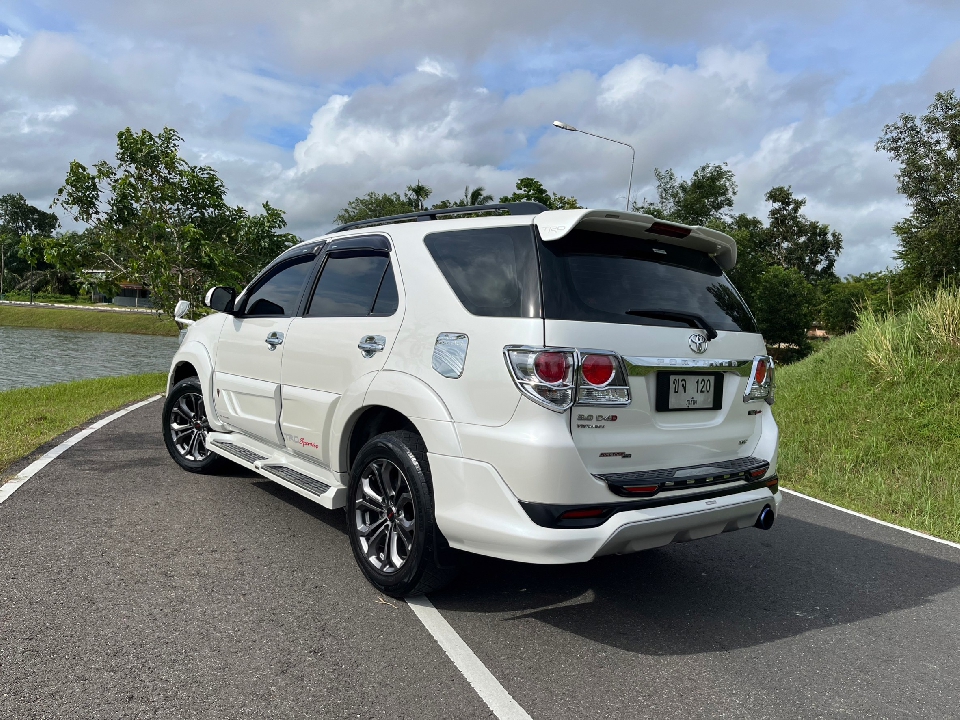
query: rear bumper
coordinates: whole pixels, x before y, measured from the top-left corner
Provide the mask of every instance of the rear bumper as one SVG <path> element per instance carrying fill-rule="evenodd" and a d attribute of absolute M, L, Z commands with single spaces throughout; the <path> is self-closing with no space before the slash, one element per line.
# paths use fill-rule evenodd
<path fill-rule="evenodd" d="M 580 563 L 601 555 L 632 552 L 705 537 L 752 526 L 765 505 L 777 512 L 783 494 L 763 487 L 728 495 L 663 506 L 617 512 L 599 526 L 586 528 L 548 528 L 534 523 L 494 468 L 487 463 L 447 456 L 430 454 L 429 458 L 434 482 L 436 522 L 453 548 L 509 560 L 542 564 Z"/>
<path fill-rule="evenodd" d="M 510 421 L 502 426 L 492 427 L 460 423 L 456 425 L 463 457 L 492 464 L 515 496 L 527 503 L 574 506 L 595 505 L 620 501 L 629 494 L 613 492 L 601 473 L 622 472 L 626 470 L 588 469 L 571 435 L 569 413 L 553 413 L 528 401 L 522 401 Z M 779 431 L 769 408 L 763 404 L 764 410 L 756 435 L 740 447 L 741 459 L 755 458 L 768 463 L 767 477 L 777 474 L 777 454 Z M 721 465 L 731 461 L 730 455 L 711 455 L 698 452 L 693 456 L 687 455 L 685 447 L 679 445 L 659 468 L 688 467 L 703 463 Z M 690 450 L 699 451 L 698 447 L 691 445 Z M 642 448 L 637 456 L 647 454 Z"/>

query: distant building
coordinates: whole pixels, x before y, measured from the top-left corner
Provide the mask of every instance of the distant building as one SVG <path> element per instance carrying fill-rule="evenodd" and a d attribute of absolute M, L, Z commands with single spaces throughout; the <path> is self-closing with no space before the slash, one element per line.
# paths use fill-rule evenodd
<path fill-rule="evenodd" d="M 106 270 L 89 269 L 81 271 L 81 275 L 94 287 L 91 293 L 92 302 L 100 302 L 111 303 L 119 306 L 132 307 L 152 308 L 153 304 L 150 298 L 150 290 L 143 285 L 138 283 L 123 282 L 119 283 L 120 291 L 111 297 L 101 291 L 99 285 L 106 282 L 107 274 Z"/>
<path fill-rule="evenodd" d="M 144 285 L 136 283 L 120 283 L 120 292 L 113 297 L 112 304 L 123 306 L 152 308 L 153 304 L 150 298 L 150 291 Z"/>

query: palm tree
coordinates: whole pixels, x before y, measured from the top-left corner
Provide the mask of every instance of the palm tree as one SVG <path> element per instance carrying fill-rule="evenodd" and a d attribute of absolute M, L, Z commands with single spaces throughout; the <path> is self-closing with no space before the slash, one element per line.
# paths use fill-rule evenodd
<path fill-rule="evenodd" d="M 468 184 L 464 189 L 463 206 L 469 206 L 484 205 L 493 201 L 493 196 L 486 193 L 484 186 L 478 186 L 471 191 Z"/>
<path fill-rule="evenodd" d="M 415 211 L 422 211 L 427 208 L 426 201 L 432 193 L 432 189 L 422 184 L 418 179 L 416 185 L 411 185 L 406 187 L 407 193 L 406 198 L 410 203 Z"/>

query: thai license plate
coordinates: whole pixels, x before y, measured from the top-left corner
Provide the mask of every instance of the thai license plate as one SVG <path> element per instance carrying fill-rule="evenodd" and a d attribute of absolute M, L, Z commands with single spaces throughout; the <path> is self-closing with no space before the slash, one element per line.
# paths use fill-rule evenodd
<path fill-rule="evenodd" d="M 656 407 L 657 411 L 701 410 L 721 410 L 723 373 L 658 373 Z"/>

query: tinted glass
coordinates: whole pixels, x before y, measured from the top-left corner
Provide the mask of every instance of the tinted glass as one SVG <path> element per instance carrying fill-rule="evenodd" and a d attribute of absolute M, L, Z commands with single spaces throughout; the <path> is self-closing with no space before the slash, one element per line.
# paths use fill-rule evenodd
<path fill-rule="evenodd" d="M 397 310 L 399 301 L 397 285 L 396 284 L 392 265 L 388 265 L 383 277 L 373 308 L 372 315 L 387 316 L 394 314 Z"/>
<path fill-rule="evenodd" d="M 700 317 L 716 330 L 757 332 L 753 318 L 736 291 L 713 259 L 702 252 L 658 242 L 592 232 L 576 230 L 561 240 L 541 243 L 541 270 L 543 286 L 544 317 L 552 319 L 675 327 L 697 327 L 692 315 Z"/>
<path fill-rule="evenodd" d="M 296 312 L 303 285 L 313 266 L 314 255 L 308 254 L 277 266 L 250 296 L 246 303 L 245 315 L 274 315 L 288 317 Z"/>
<path fill-rule="evenodd" d="M 530 226 L 465 230 L 430 234 L 425 239 L 426 245 L 442 273 L 464 307 L 473 315 L 509 317 L 540 317 L 535 241 Z"/>
<path fill-rule="evenodd" d="M 326 260 L 316 286 L 306 316 L 319 317 L 342 317 L 365 316 L 371 313 L 386 270 L 389 265 L 389 256 L 382 254 L 374 254 L 368 251 L 345 251 L 331 254 Z"/>

